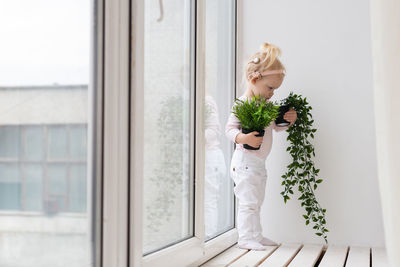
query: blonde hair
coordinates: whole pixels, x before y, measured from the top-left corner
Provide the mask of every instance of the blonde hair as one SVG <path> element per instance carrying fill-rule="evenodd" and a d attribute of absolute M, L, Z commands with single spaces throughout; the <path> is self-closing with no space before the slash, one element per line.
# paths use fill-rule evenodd
<path fill-rule="evenodd" d="M 249 81 L 248 76 L 254 72 L 259 72 L 261 73 L 267 70 L 286 70 L 282 63 L 278 58 L 281 54 L 281 49 L 275 45 L 265 42 L 260 46 L 260 50 L 251 56 L 246 63 L 244 67 L 244 72 L 242 80 L 242 85 L 247 85 L 245 84 Z M 258 62 L 252 60 L 259 58 Z"/>

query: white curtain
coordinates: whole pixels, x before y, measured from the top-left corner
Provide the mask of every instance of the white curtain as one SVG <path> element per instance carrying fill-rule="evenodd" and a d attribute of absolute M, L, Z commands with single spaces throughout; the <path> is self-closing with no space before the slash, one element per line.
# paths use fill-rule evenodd
<path fill-rule="evenodd" d="M 379 190 L 381 198 L 386 245 L 386 249 L 390 266 L 400 266 L 400 149 L 400 56 L 400 0 L 371 0 L 370 4 L 371 24 L 373 65 L 374 85 L 374 99 L 378 168 Z"/>

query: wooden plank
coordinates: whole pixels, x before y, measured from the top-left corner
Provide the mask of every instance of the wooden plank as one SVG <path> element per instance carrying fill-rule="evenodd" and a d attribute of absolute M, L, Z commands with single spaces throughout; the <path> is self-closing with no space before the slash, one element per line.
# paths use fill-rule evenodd
<path fill-rule="evenodd" d="M 349 252 L 348 257 L 346 263 L 346 267 L 369 267 L 370 265 L 370 248 L 368 247 L 362 247 L 352 246 L 349 248 Z"/>
<path fill-rule="evenodd" d="M 267 246 L 266 250 L 257 251 L 259 250 L 251 250 L 228 266 L 233 267 L 246 267 L 256 266 L 275 251 L 279 246 Z"/>
<path fill-rule="evenodd" d="M 295 243 L 282 243 L 274 252 L 259 265 L 261 267 L 276 267 L 287 266 L 292 260 L 296 255 L 301 248 L 303 244 Z"/>
<path fill-rule="evenodd" d="M 203 267 L 219 267 L 226 266 L 233 262 L 245 254 L 248 253 L 248 250 L 241 249 L 236 247 L 237 246 L 233 246 L 228 249 L 224 251 L 208 261 L 201 265 Z"/>
<path fill-rule="evenodd" d="M 344 266 L 347 253 L 348 249 L 348 246 L 336 245 L 332 245 L 328 246 L 327 250 L 322 259 L 319 265 L 319 267 L 340 267 Z"/>
<path fill-rule="evenodd" d="M 314 266 L 323 250 L 323 245 L 309 244 L 307 244 L 303 246 L 299 252 L 291 262 L 290 261 L 289 267 L 312 267 Z"/>
<path fill-rule="evenodd" d="M 372 247 L 372 266 L 375 267 L 388 267 L 390 266 L 388 260 L 386 252 L 386 249 L 383 247 Z"/>

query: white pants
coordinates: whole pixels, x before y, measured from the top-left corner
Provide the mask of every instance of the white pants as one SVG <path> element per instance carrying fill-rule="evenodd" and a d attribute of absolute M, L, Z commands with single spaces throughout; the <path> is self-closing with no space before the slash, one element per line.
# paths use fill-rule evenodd
<path fill-rule="evenodd" d="M 222 197 L 222 185 L 225 179 L 227 173 L 224 155 L 221 149 L 216 149 L 212 150 L 206 150 L 205 159 L 205 198 L 204 202 L 205 214 L 205 228 L 206 238 L 210 238 L 212 236 L 217 234 L 219 230 L 218 228 L 220 215 L 221 211 L 219 213 L 218 206 L 220 201 Z"/>
<path fill-rule="evenodd" d="M 265 160 L 258 157 L 239 150 L 235 150 L 232 157 L 230 169 L 230 173 L 235 185 L 234 186 L 234 193 L 238 200 L 237 227 L 239 237 L 238 240 L 238 244 L 251 240 L 260 241 L 262 238 L 262 230 L 260 222 L 260 208 L 263 202 L 265 195 L 265 189 L 267 177 L 267 171 L 265 167 Z"/>

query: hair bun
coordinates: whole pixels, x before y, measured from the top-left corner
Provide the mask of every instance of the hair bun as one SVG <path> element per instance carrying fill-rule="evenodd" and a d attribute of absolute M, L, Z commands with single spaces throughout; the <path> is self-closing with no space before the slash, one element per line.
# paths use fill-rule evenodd
<path fill-rule="evenodd" d="M 281 55 L 281 51 L 280 48 L 272 44 L 265 42 L 260 47 L 260 49 L 262 53 L 266 53 L 268 56 L 272 56 L 274 58 L 279 57 Z"/>
<path fill-rule="evenodd" d="M 271 46 L 272 45 L 266 42 L 264 42 L 260 47 L 261 52 L 263 52 L 267 53 L 269 50 Z"/>
<path fill-rule="evenodd" d="M 262 61 L 268 61 L 268 65 L 264 68 L 268 69 L 270 66 L 274 64 L 274 63 L 278 58 L 281 54 L 281 52 L 280 48 L 270 43 L 264 42 L 260 47 L 261 53 L 265 54 L 265 59 Z"/>

